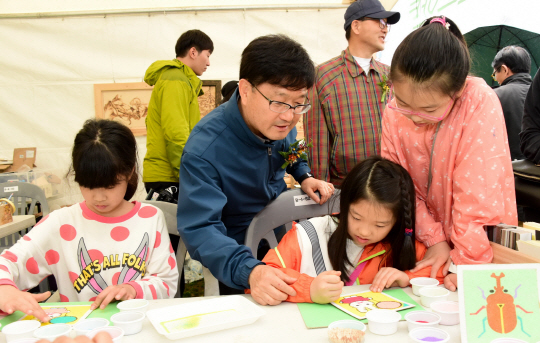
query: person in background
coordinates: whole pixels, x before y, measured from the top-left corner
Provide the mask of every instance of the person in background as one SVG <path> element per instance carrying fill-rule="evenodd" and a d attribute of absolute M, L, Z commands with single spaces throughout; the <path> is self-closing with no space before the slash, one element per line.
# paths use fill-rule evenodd
<path fill-rule="evenodd" d="M 463 36 L 454 22 L 444 16 L 428 18 L 421 27 L 409 34 L 397 48 L 391 63 L 390 80 L 393 86 L 393 97 L 387 106 L 383 115 L 382 156 L 402 165 L 410 173 L 416 188 L 416 238 L 424 243 L 428 249 L 422 261 L 418 262 L 412 273 L 432 264 L 431 277 L 444 265 L 444 273 L 457 270 L 456 265 L 490 263 L 493 258 L 493 252 L 484 229 L 484 225 L 495 225 L 502 223 L 517 226 L 517 213 L 514 180 L 506 131 L 501 105 L 496 95 L 483 79 L 468 76 L 470 68 L 470 56 Z M 458 277 L 452 272 L 445 277 L 445 286 L 451 290 L 456 290 Z"/>
<path fill-rule="evenodd" d="M 334 187 L 330 184 L 312 177 L 306 162 L 293 152 L 291 146 L 296 140 L 296 124 L 300 118 L 310 107 L 307 97 L 307 91 L 314 83 L 314 65 L 305 49 L 297 42 L 284 35 L 269 35 L 254 39 L 243 51 L 240 64 L 239 84 L 231 99 L 208 114 L 194 128 L 185 147 L 180 170 L 180 187 L 177 217 L 179 232 L 191 256 L 207 267 L 220 282 L 220 294 L 241 294 L 245 288 L 250 288 L 254 299 L 261 304 L 279 304 L 295 291 L 288 285 L 296 280 L 279 271 L 266 265 L 256 258 L 257 252 L 243 245 L 246 231 L 254 216 L 270 202 L 286 190 L 285 172 L 290 173 L 300 183 L 302 190 L 318 203 L 324 204 L 334 192 Z M 291 152 L 289 163 L 284 169 L 285 159 L 279 152 Z"/>
<path fill-rule="evenodd" d="M 370 156 L 380 153 L 381 117 L 389 95 L 381 84 L 385 82 L 388 72 L 388 66 L 375 60 L 372 55 L 384 49 L 386 37 L 390 30 L 390 25 L 398 23 L 401 13 L 386 11 L 378 0 L 357 0 L 346 9 L 344 28 L 348 46 L 340 55 L 317 66 L 315 83 L 308 93 L 312 107 L 304 119 L 304 129 L 306 141 L 313 144 L 308 153 L 308 163 L 315 177 L 334 184 L 339 187 L 347 174 L 357 163 Z"/>
<path fill-rule="evenodd" d="M 84 202 L 51 212 L 13 246 L 0 255 L 0 310 L 10 314 L 18 310 L 34 316 L 41 321 L 48 322 L 50 318 L 37 303 L 50 297 L 50 292 L 32 294 L 23 290 L 31 289 L 47 276 L 54 274 L 62 302 L 92 301 L 91 309 L 104 308 L 112 301 L 140 298 L 147 299 L 166 299 L 175 297 L 178 279 L 175 255 L 171 250 L 163 213 L 154 206 L 130 200 L 136 191 L 138 182 L 137 159 L 137 145 L 134 135 L 127 126 L 113 120 L 88 120 L 76 135 L 72 152 L 72 164 L 69 173 L 79 185 Z"/>
<path fill-rule="evenodd" d="M 527 93 L 524 105 L 524 111 L 522 123 L 522 130 L 520 134 L 520 144 L 521 150 L 525 158 L 540 166 L 540 68 L 537 72 Z"/>
<path fill-rule="evenodd" d="M 507 46 L 499 51 L 492 62 L 493 73 L 491 77 L 499 83 L 500 87 L 494 89 L 501 103 L 507 130 L 511 156 L 512 160 L 520 160 L 524 158 L 520 148 L 520 140 L 519 135 L 521 128 L 525 99 L 532 80 L 530 75 L 531 61 L 529 54 L 524 48 L 517 46 Z"/>
<path fill-rule="evenodd" d="M 228 81 L 221 89 L 222 99 L 220 103 L 221 104 L 222 104 L 228 101 L 231 97 L 238 86 L 238 81 Z"/>
<path fill-rule="evenodd" d="M 413 181 L 407 171 L 399 165 L 378 156 L 372 156 L 361 162 L 351 170 L 343 182 L 340 197 L 340 211 L 338 215 L 313 218 L 293 225 L 275 249 L 269 251 L 263 260 L 267 265 L 278 269 L 297 280 L 291 286 L 296 290 L 296 296 L 289 296 L 286 301 L 328 303 L 336 300 L 341 296 L 343 285 L 371 284 L 370 291 L 379 292 L 390 287 L 407 287 L 413 277 L 429 277 L 431 269 L 430 265 L 414 274 L 409 271 L 415 267 L 416 261 L 422 259 L 427 249 L 423 244 L 415 239 L 415 190 Z M 437 274 L 437 279 L 441 282 L 444 278 L 441 269 Z"/>
<path fill-rule="evenodd" d="M 200 119 L 201 115 L 197 98 L 202 94 L 202 82 L 199 78 L 210 65 L 210 57 L 214 48 L 212 40 L 204 32 L 195 29 L 184 32 L 179 38 L 175 47 L 176 58 L 172 60 L 160 60 L 153 63 L 146 71 L 144 81 L 153 88 L 146 119 L 147 137 L 147 151 L 143 161 L 143 180 L 147 193 L 153 192 L 158 195 L 155 199 L 176 203 L 178 198 L 179 180 L 179 171 L 183 150 L 192 129 Z M 168 235 L 176 254 L 179 238 L 175 235 Z M 185 287 L 184 274 L 182 269 L 180 286 L 182 295 Z"/>
<path fill-rule="evenodd" d="M 157 193 L 172 186 L 176 187 L 174 194 L 176 198 L 179 181 L 179 171 L 182 153 L 190 133 L 193 128 L 200 119 L 200 112 L 197 99 L 202 93 L 202 82 L 199 78 L 210 65 L 210 57 L 214 48 L 212 40 L 203 32 L 199 30 L 190 30 L 183 33 L 179 38 L 175 46 L 176 58 L 172 60 L 160 60 L 152 63 L 145 73 L 144 80 L 149 86 L 154 86 L 148 108 L 148 114 L 146 118 L 147 136 L 147 150 L 143 163 L 143 181 L 148 192 L 152 189 Z"/>

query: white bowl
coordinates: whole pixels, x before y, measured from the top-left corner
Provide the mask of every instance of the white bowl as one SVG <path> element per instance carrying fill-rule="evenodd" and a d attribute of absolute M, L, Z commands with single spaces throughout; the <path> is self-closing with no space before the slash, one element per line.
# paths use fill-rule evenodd
<path fill-rule="evenodd" d="M 458 302 L 452 301 L 436 301 L 431 303 L 431 307 L 432 311 L 440 315 L 441 319 L 440 324 L 443 325 L 454 325 L 459 324 L 459 306 Z"/>
<path fill-rule="evenodd" d="M 85 319 L 78 322 L 74 325 L 73 324 L 73 328 L 75 331 L 76 336 L 85 335 L 94 329 L 107 326 L 110 324 L 108 320 L 104 318 L 92 318 L 88 319 Z"/>
<path fill-rule="evenodd" d="M 111 320 L 114 326 L 119 327 L 123 329 L 125 335 L 130 335 L 135 334 L 141 331 L 143 322 L 145 315 L 143 312 L 135 311 L 123 311 L 112 315 Z"/>
<path fill-rule="evenodd" d="M 24 320 L 20 321 L 14 322 L 3 327 L 2 332 L 6 338 L 6 342 L 11 342 L 19 339 L 26 338 L 33 338 L 33 332 L 42 325 L 40 321 L 34 320 Z"/>
<path fill-rule="evenodd" d="M 412 286 L 412 291 L 414 295 L 419 296 L 420 296 L 419 290 L 424 287 L 435 287 L 439 285 L 439 281 L 437 279 L 425 277 L 418 277 L 410 280 L 410 282 Z"/>
<path fill-rule="evenodd" d="M 146 313 L 149 304 L 148 300 L 142 299 L 129 299 L 131 300 L 126 300 L 118 303 L 117 308 L 121 311 L 139 311 L 145 313 Z"/>
<path fill-rule="evenodd" d="M 432 312 L 424 311 L 413 311 L 415 312 L 410 312 L 405 315 L 405 319 L 407 322 L 409 332 L 410 331 L 416 328 L 421 327 L 435 327 L 440 323 L 441 317 L 437 314 Z"/>
<path fill-rule="evenodd" d="M 98 333 L 103 331 L 108 333 L 111 337 L 113 341 L 113 343 L 121 343 L 123 339 L 124 335 L 124 331 L 122 328 L 118 327 L 110 326 L 108 326 L 104 327 L 96 328 L 85 335 L 91 339 Z"/>
<path fill-rule="evenodd" d="M 65 324 L 48 324 L 50 325 L 43 326 L 35 330 L 33 334 L 35 338 L 46 339 L 52 341 L 58 337 L 65 336 L 69 336 L 71 329 L 71 325 Z"/>
<path fill-rule="evenodd" d="M 429 341 L 434 341 L 434 339 L 437 339 L 437 343 L 447 343 L 450 339 L 450 335 L 445 331 L 441 329 L 432 327 L 427 327 L 425 328 L 418 328 L 414 329 L 409 332 L 409 336 L 413 342 L 426 343 L 426 338 L 430 337 L 432 339 Z"/>
<path fill-rule="evenodd" d="M 432 303 L 436 301 L 446 301 L 448 297 L 450 292 L 446 288 L 440 287 L 425 287 L 420 289 L 420 297 L 422 305 L 429 308 Z"/>
<path fill-rule="evenodd" d="M 391 310 L 375 309 L 377 310 L 371 310 L 366 313 L 366 317 L 368 320 L 368 326 L 370 331 L 375 334 L 382 335 L 390 335 L 396 332 L 398 327 L 398 323 L 401 319 L 401 315 L 395 311 Z"/>
<path fill-rule="evenodd" d="M 328 327 L 328 333 L 329 341 L 333 343 L 344 343 L 351 342 L 350 338 L 346 339 L 349 337 L 346 333 L 342 337 L 341 332 L 335 331 L 341 328 L 346 329 L 352 329 L 359 330 L 365 333 L 366 329 L 365 324 L 357 320 L 340 320 L 331 323 Z M 354 343 L 359 343 L 364 341 L 364 336 L 362 335 L 361 339 Z"/>

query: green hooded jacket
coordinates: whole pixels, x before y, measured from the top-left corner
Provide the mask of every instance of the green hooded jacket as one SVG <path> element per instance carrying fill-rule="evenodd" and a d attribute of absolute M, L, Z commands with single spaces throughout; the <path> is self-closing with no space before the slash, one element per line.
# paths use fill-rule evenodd
<path fill-rule="evenodd" d="M 182 152 L 192 129 L 200 119 L 200 112 L 197 97 L 202 94 L 202 82 L 195 74 L 192 69 L 177 59 L 156 61 L 146 70 L 144 80 L 149 86 L 154 86 L 151 96 L 146 119 L 147 137 L 147 151 L 143 163 L 143 182 L 179 182 L 179 171 Z"/>

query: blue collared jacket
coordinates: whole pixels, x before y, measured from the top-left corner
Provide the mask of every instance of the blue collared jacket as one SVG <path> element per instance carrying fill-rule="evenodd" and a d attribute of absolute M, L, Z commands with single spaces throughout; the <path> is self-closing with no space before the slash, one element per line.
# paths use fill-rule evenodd
<path fill-rule="evenodd" d="M 191 256 L 207 267 L 216 278 L 228 286 L 239 289 L 249 288 L 248 279 L 253 267 L 263 263 L 254 257 L 250 249 L 243 245 L 246 230 L 255 215 L 287 188 L 284 179 L 285 169 L 281 168 L 285 161 L 278 151 L 288 151 L 291 143 L 295 142 L 297 133 L 295 127 L 284 140 L 264 142 L 250 131 L 242 117 L 236 101 L 232 100 L 220 106 L 202 119 L 193 129 L 183 151 L 180 169 L 180 185 L 177 216 L 179 233 L 184 241 Z M 289 167 L 285 170 L 296 179 L 310 170 L 306 161 L 301 160 Z M 237 90 L 231 99 L 238 99 Z"/>

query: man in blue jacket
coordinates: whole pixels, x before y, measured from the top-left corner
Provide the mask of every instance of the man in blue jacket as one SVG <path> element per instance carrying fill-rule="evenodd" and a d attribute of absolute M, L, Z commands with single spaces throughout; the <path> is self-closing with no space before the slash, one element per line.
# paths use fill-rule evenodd
<path fill-rule="evenodd" d="M 252 296 L 259 304 L 277 305 L 296 292 L 289 284 L 296 280 L 274 268 L 267 266 L 254 257 L 250 249 L 243 245 L 246 230 L 255 215 L 287 188 L 283 177 L 286 170 L 281 168 L 285 161 L 279 152 L 287 152 L 296 139 L 296 124 L 300 118 L 311 107 L 307 100 L 307 91 L 314 83 L 314 65 L 305 49 L 295 41 L 283 35 L 268 35 L 253 40 L 242 53 L 239 86 L 229 101 L 222 105 L 203 118 L 194 128 L 184 149 L 180 171 L 180 186 L 177 217 L 179 232 L 193 258 L 202 262 L 220 282 L 220 291 L 222 295 L 226 289 L 242 293 L 242 289 L 250 288 Z M 328 200 L 335 190 L 331 184 L 312 178 L 306 161 L 299 160 L 285 169 L 301 184 L 302 189 L 315 201 L 322 204 Z M 314 192 L 319 190 L 320 198 Z"/>

